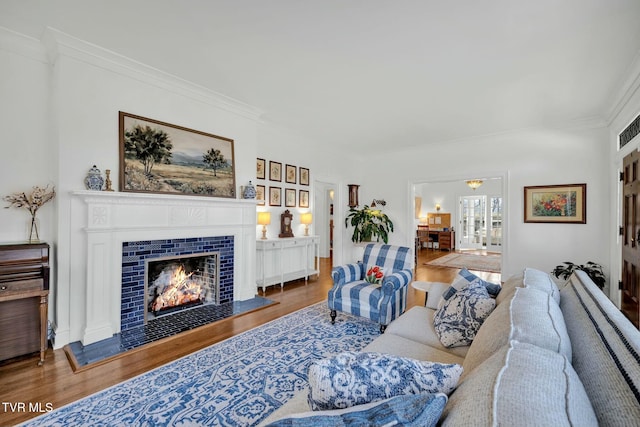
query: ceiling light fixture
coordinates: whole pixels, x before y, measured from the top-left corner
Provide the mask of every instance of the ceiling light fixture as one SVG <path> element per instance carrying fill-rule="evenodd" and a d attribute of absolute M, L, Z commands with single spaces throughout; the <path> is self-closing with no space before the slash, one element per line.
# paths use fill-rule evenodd
<path fill-rule="evenodd" d="M 483 180 L 476 179 L 474 180 L 467 180 L 466 183 L 472 190 L 475 190 L 483 184 Z"/>

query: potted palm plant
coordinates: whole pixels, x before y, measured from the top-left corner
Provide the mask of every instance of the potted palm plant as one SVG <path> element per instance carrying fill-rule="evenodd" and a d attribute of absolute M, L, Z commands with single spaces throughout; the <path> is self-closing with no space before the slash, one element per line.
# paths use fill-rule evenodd
<path fill-rule="evenodd" d="M 357 243 L 362 242 L 375 241 L 379 242 L 381 239 L 384 243 L 388 243 L 388 234 L 393 231 L 393 224 L 387 215 L 376 209 L 372 209 L 367 205 L 360 209 L 351 208 L 345 220 L 345 228 L 350 225 L 354 228 L 351 240 Z"/>
<path fill-rule="evenodd" d="M 601 290 L 603 289 L 606 281 L 603 270 L 601 265 L 590 261 L 585 264 L 581 265 L 570 262 L 564 262 L 560 265 L 556 266 L 552 272 L 556 278 L 568 279 L 574 271 L 579 270 L 584 271 Z"/>

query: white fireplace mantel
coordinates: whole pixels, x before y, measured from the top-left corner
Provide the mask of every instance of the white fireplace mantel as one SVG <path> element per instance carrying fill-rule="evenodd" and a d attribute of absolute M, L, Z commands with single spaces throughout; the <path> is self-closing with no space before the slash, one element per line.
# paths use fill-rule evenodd
<path fill-rule="evenodd" d="M 120 330 L 121 316 L 122 243 L 130 241 L 234 235 L 234 300 L 245 300 L 255 296 L 255 253 L 256 201 L 195 196 L 180 196 L 163 194 L 89 191 L 76 191 L 71 193 L 71 226 L 70 252 L 74 258 L 83 261 L 85 268 L 77 267 L 77 274 L 70 274 L 69 299 L 68 306 L 70 311 L 69 342 L 80 340 L 86 345 L 111 337 Z M 58 295 L 58 302 L 66 296 Z M 56 347 L 65 344 L 56 341 Z"/>

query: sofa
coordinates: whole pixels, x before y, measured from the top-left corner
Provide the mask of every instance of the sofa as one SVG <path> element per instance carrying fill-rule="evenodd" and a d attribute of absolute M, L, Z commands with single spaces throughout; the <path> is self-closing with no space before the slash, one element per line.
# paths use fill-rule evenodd
<path fill-rule="evenodd" d="M 426 306 L 413 307 L 390 324 L 386 331 L 364 348 L 364 352 L 392 354 L 399 357 L 450 364 L 460 364 L 463 370 L 456 387 L 450 394 L 439 417 L 438 426 L 486 426 L 491 425 L 516 426 L 640 426 L 640 333 L 621 313 L 584 272 L 578 271 L 563 285 L 557 284 L 549 274 L 528 267 L 522 273 L 506 280 L 495 298 L 495 307 L 481 324 L 470 345 L 447 348 L 443 345 L 434 326 L 434 316 L 448 289 L 434 287 L 429 291 Z M 309 412 L 308 389 L 304 389 L 264 420 L 263 425 L 289 418 L 294 414 Z"/>

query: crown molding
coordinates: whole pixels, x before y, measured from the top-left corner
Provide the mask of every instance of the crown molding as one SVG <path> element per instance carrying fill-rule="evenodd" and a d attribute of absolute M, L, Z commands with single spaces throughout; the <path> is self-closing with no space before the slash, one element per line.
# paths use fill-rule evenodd
<path fill-rule="evenodd" d="M 44 47 L 39 40 L 11 30 L 4 27 L 0 27 L 0 49 L 43 63 L 48 63 L 48 59 L 46 51 Z"/>
<path fill-rule="evenodd" d="M 621 113 L 629 101 L 636 92 L 640 86 L 640 51 L 637 51 L 631 64 L 626 71 L 626 76 L 619 88 L 616 94 L 612 99 L 611 105 L 606 115 L 608 125 L 611 125 Z"/>
<path fill-rule="evenodd" d="M 45 48 L 50 63 L 55 64 L 61 56 L 69 57 L 85 63 L 153 85 L 162 89 L 176 93 L 250 119 L 259 122 L 264 112 L 255 107 L 163 71 L 72 36 L 50 27 L 46 27 L 41 41 Z"/>

